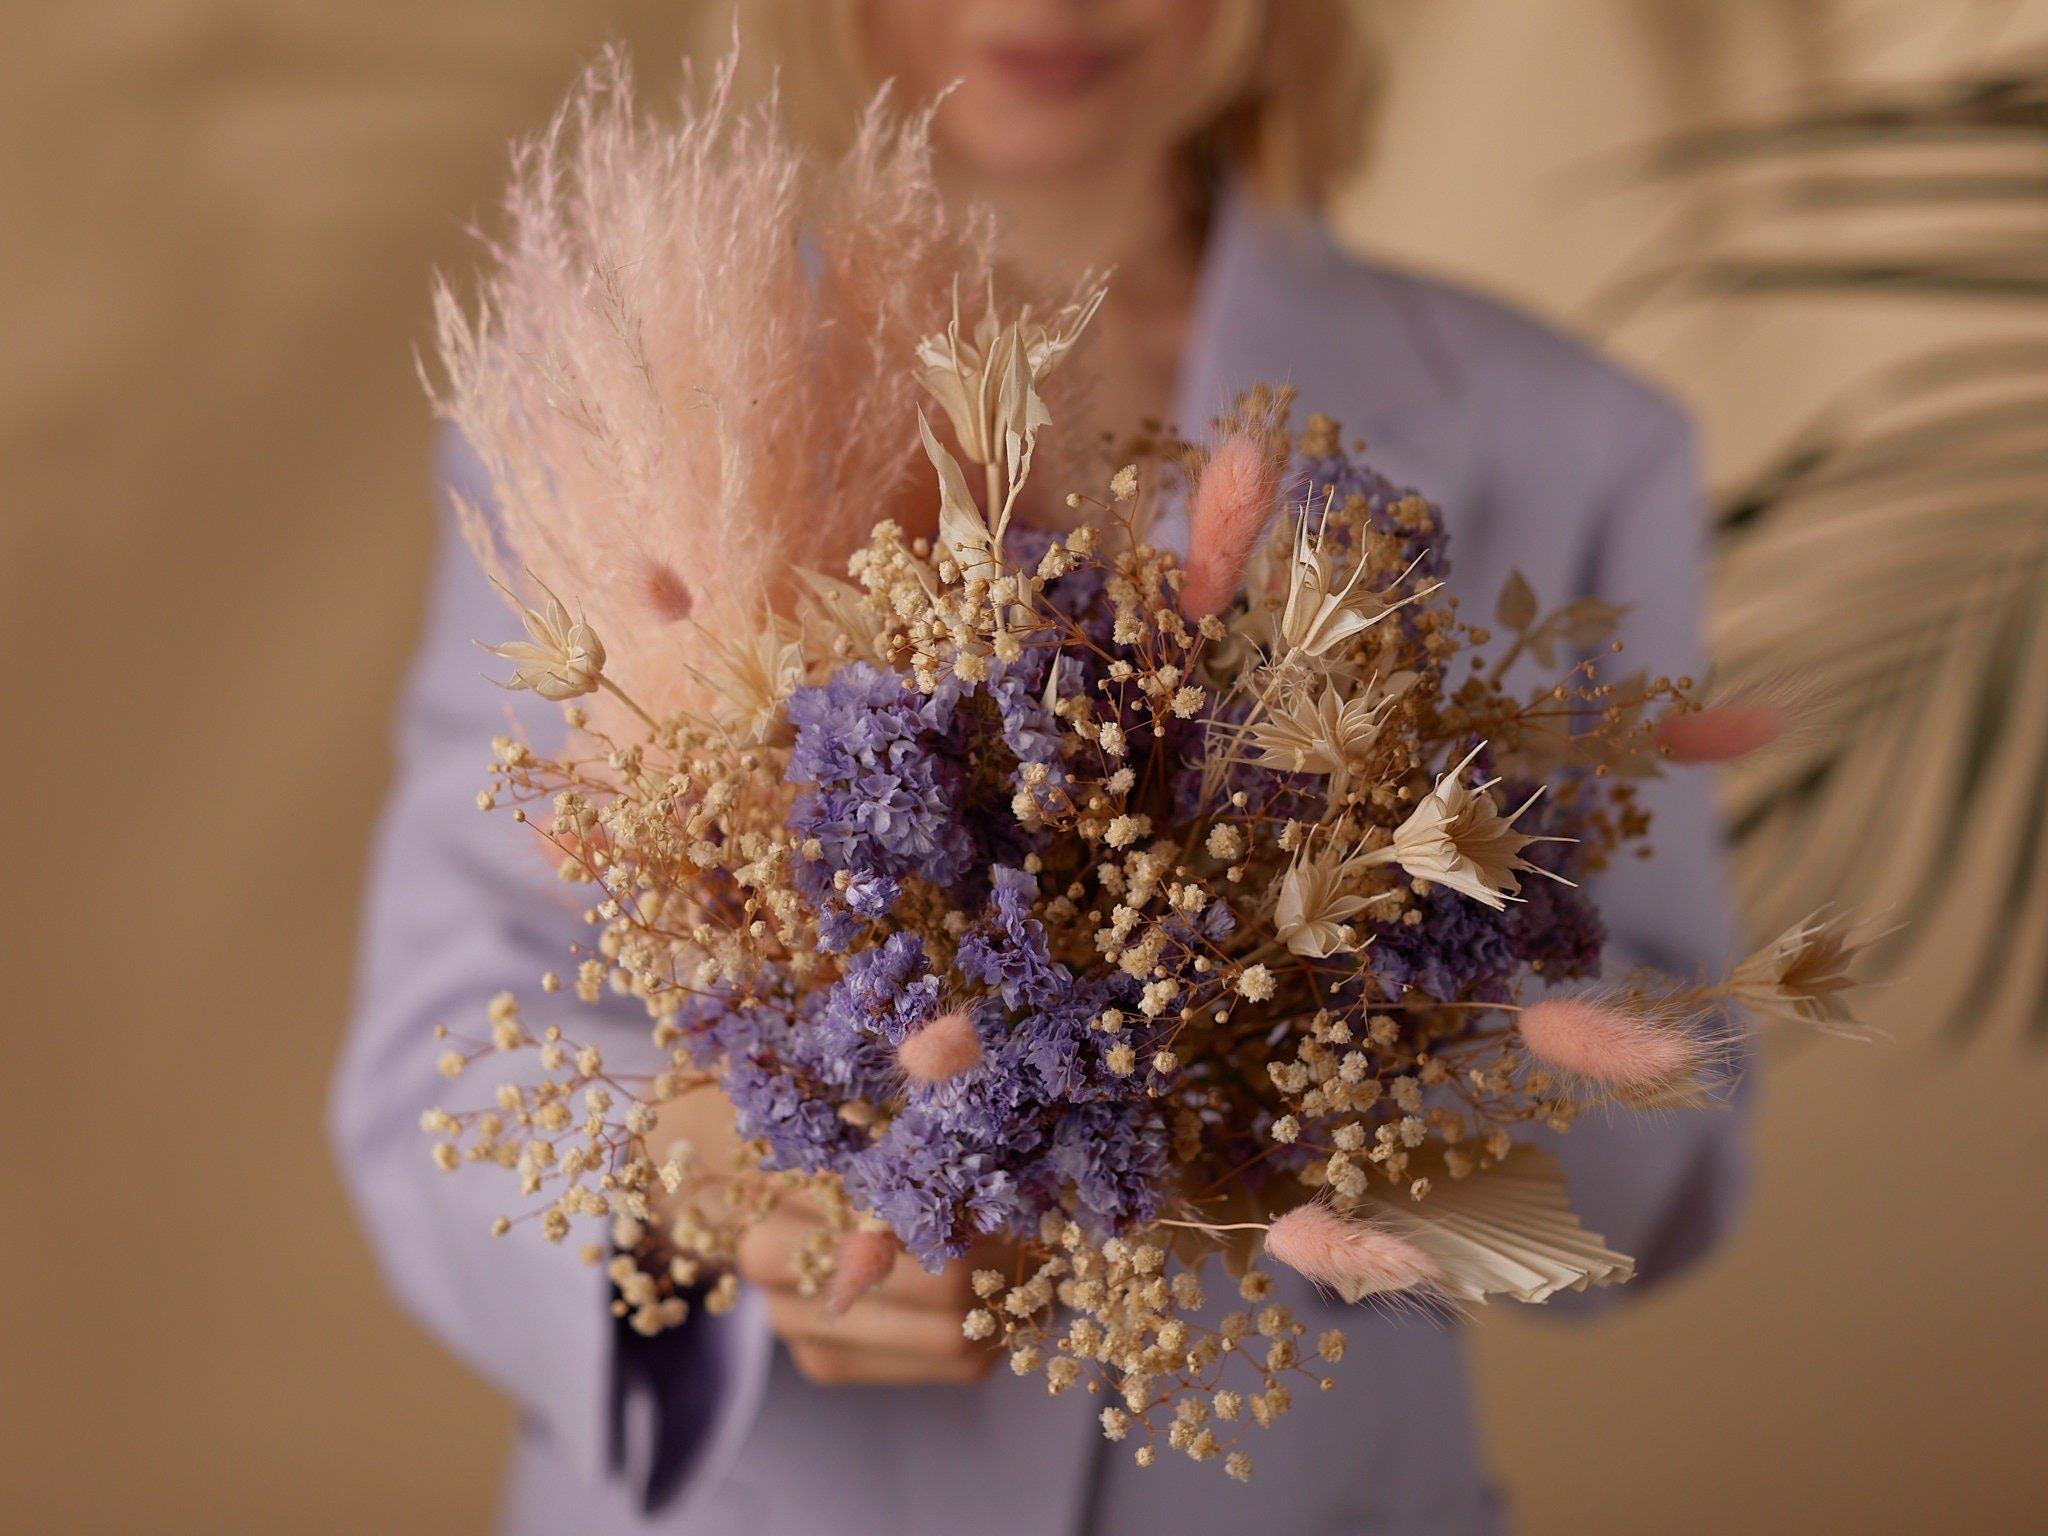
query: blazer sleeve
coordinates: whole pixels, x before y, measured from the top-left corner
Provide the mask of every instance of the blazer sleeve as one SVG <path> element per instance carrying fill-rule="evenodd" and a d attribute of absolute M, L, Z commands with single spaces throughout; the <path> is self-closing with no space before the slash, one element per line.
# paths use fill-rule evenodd
<path fill-rule="evenodd" d="M 1680 1272 L 1712 1249 L 1733 1227 L 1748 1185 L 1747 1129 L 1753 1098 L 1752 1051 L 1740 1027 L 1730 1027 L 1730 1081 L 1711 1108 L 1641 1114 L 1622 1110 L 1589 1112 L 1565 1135 L 1548 1140 L 1565 1165 L 1572 1202 L 1586 1225 L 1638 1262 L 1636 1282 L 1569 1298 L 1577 1306 L 1594 1306 L 1626 1296 Z M 1605 664 L 1600 675 L 1615 680 L 1643 667 L 1652 675 L 1704 677 L 1701 629 L 1709 531 L 1693 434 L 1683 413 L 1659 397 L 1636 391 L 1612 421 L 1612 473 L 1592 525 L 1582 591 L 1628 608 L 1619 631 L 1624 653 Z M 1672 768 L 1642 788 L 1642 803 L 1651 811 L 1650 858 L 1625 855 L 1591 883 L 1609 932 L 1602 971 L 1612 979 L 1642 964 L 1685 978 L 1716 975 L 1733 957 L 1739 926 L 1726 881 L 1723 828 L 1709 770 Z"/>
<path fill-rule="evenodd" d="M 330 1135 L 354 1201 L 393 1293 L 438 1339 L 514 1399 L 528 1431 L 550 1437 L 585 1477 L 629 1477 L 648 1506 L 666 1502 L 732 1452 L 751 1419 L 765 1376 L 770 1337 L 753 1299 L 718 1319 L 698 1310 L 682 1328 L 645 1340 L 611 1316 L 609 1280 L 572 1250 L 605 1235 L 598 1223 L 556 1248 L 527 1225 L 493 1238 L 491 1221 L 524 1208 L 511 1173 L 482 1165 L 442 1174 L 418 1123 L 428 1108 L 485 1107 L 497 1083 L 538 1069 L 531 1052 L 481 1061 L 452 1083 L 438 1073 L 435 1023 L 478 1037 L 489 999 L 504 989 L 519 993 L 529 1029 L 559 1022 L 571 1038 L 596 1040 L 614 1061 L 653 1051 L 638 1005 L 590 1007 L 539 993 L 540 973 L 570 968 L 569 944 L 587 932 L 527 829 L 476 809 L 494 734 L 511 734 L 550 747 L 564 732 L 558 710 L 529 694 L 500 692 L 484 680 L 486 658 L 471 641 L 517 629 L 513 617 L 483 576 L 444 503 L 426 632 L 403 693 L 396 725 L 395 778 L 370 859 L 353 1018 L 329 1102 Z M 475 477 L 479 468 L 458 441 L 443 440 L 443 484 Z"/>

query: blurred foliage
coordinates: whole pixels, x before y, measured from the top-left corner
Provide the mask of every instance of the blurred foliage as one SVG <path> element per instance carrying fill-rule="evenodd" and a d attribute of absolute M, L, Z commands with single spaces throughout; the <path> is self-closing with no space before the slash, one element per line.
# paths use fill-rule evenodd
<path fill-rule="evenodd" d="M 1957 1035 L 2015 1033 L 2048 1045 L 2048 52 L 1936 84 L 1882 88 L 1771 121 L 1687 135 L 1661 150 L 1660 171 L 1695 179 L 1734 214 L 1682 268 L 1646 276 L 1642 288 L 1705 295 L 1875 295 L 1996 308 L 1993 333 L 1898 363 L 1837 401 L 1720 504 L 1713 641 L 1717 692 L 1769 688 L 1791 675 L 1811 684 L 1814 702 L 1796 739 L 1729 777 L 1738 884 L 1758 929 L 1771 932 L 1824 902 L 1890 910 L 1901 926 L 1884 959 L 1908 962 Z"/>

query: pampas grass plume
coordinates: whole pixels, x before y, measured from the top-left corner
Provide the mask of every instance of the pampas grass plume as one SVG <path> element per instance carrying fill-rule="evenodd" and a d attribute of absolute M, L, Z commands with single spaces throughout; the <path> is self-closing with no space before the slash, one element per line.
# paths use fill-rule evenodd
<path fill-rule="evenodd" d="M 971 1070 L 982 1060 L 982 1046 L 973 1022 L 964 1011 L 951 1011 L 933 1018 L 906 1037 L 897 1048 L 897 1061 L 908 1077 L 920 1083 L 937 1084 Z"/>
<path fill-rule="evenodd" d="M 954 284 L 978 306 L 994 264 L 993 225 L 949 210 L 932 173 L 928 112 L 868 111 L 844 157 L 821 164 L 784 129 L 773 101 L 747 106 L 735 96 L 734 58 L 690 85 L 668 117 L 642 110 L 624 54 L 614 48 L 592 65 L 548 128 L 515 151 L 502 233 L 486 242 L 491 262 L 470 308 L 443 282 L 435 298 L 441 382 L 429 385 L 437 407 L 482 461 L 489 494 L 459 508 L 480 562 L 515 592 L 527 571 L 594 617 L 612 642 L 607 674 L 655 715 L 708 703 L 690 656 L 700 635 L 756 632 L 769 606 L 787 606 L 791 567 L 835 568 L 866 541 L 879 513 L 935 526 L 936 504 L 917 477 L 915 343 L 950 319 Z M 639 731 L 609 696 L 591 697 L 593 723 Z"/>
<path fill-rule="evenodd" d="M 1249 558 L 1257 546 L 1273 510 L 1279 483 L 1279 464 L 1260 438 L 1247 431 L 1232 432 L 1212 453 L 1198 483 L 1190 513 L 1190 544 L 1179 602 L 1183 613 L 1196 620 L 1219 613 L 1235 596 Z"/>
<path fill-rule="evenodd" d="M 1315 1282 L 1349 1296 L 1379 1292 L 1409 1290 L 1436 1282 L 1442 1273 L 1423 1247 L 1386 1225 L 1343 1214 L 1322 1203 L 1310 1202 L 1283 1214 L 1272 1223 L 1263 1240 L 1267 1255 Z"/>
<path fill-rule="evenodd" d="M 892 1232 L 855 1228 L 840 1235 L 835 1250 L 836 1265 L 832 1275 L 823 1309 L 827 1319 L 836 1319 L 887 1277 L 902 1244 Z"/>
<path fill-rule="evenodd" d="M 1696 1037 L 1670 1022 L 1643 1016 L 1594 997 L 1547 998 L 1522 1010 L 1518 1020 L 1521 1037 L 1530 1054 L 1545 1065 L 1624 1094 L 1652 1092 L 1681 1080 L 1700 1065 L 1704 1049 Z"/>
<path fill-rule="evenodd" d="M 1766 703 L 1731 703 L 1673 716 L 1657 725 L 1654 738 L 1674 762 L 1690 764 L 1727 762 L 1744 756 L 1777 741 L 1787 727 L 1785 711 Z"/>

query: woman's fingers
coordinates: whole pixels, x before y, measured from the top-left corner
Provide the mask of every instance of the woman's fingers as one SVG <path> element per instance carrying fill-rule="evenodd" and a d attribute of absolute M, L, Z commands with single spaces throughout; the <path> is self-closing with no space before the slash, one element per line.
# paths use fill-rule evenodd
<path fill-rule="evenodd" d="M 739 1239 L 735 1265 L 742 1279 L 768 1289 L 792 1287 L 796 1282 L 793 1258 L 820 1225 L 816 1218 L 779 1205 L 766 1218 L 747 1229 Z"/>
<path fill-rule="evenodd" d="M 885 1279 L 869 1295 L 878 1298 L 886 1298 L 908 1305 L 952 1310 L 956 1320 L 974 1305 L 970 1284 L 971 1270 L 963 1261 L 956 1261 L 936 1275 L 927 1272 L 912 1258 L 900 1253 Z"/>
<path fill-rule="evenodd" d="M 892 1351 L 941 1358 L 963 1357 L 979 1352 L 979 1347 L 965 1336 L 962 1325 L 965 1308 L 910 1306 L 880 1294 L 869 1294 L 837 1318 L 827 1317 L 822 1297 L 802 1297 L 792 1289 L 764 1291 L 771 1327 L 786 1340 L 810 1339 L 842 1346 Z"/>
<path fill-rule="evenodd" d="M 995 1362 L 993 1352 L 977 1348 L 966 1354 L 949 1356 L 914 1355 L 888 1350 L 873 1350 L 810 1338 L 788 1341 L 792 1360 L 805 1378 L 819 1385 L 916 1385 L 937 1384 L 970 1385 L 981 1380 Z"/>
<path fill-rule="evenodd" d="M 982 1379 L 994 1362 L 993 1352 L 965 1336 L 961 1321 L 973 1303 L 966 1265 L 956 1265 L 934 1277 L 907 1260 L 899 1261 L 885 1281 L 838 1317 L 827 1317 L 824 1294 L 800 1295 L 788 1259 L 814 1226 L 809 1220 L 779 1219 L 780 1212 L 750 1233 L 739 1255 L 741 1275 L 759 1286 L 773 1332 L 786 1343 L 802 1375 L 819 1384 L 971 1383 Z"/>
<path fill-rule="evenodd" d="M 780 1207 L 742 1236 L 738 1249 L 737 1268 L 742 1279 L 770 1290 L 791 1288 L 795 1283 L 793 1257 L 820 1224 L 814 1217 Z M 974 1303 L 970 1286 L 971 1266 L 966 1261 L 956 1262 L 935 1276 L 927 1272 L 914 1260 L 900 1254 L 885 1278 L 869 1295 L 870 1299 L 886 1297 L 911 1305 L 953 1310 L 956 1322 Z"/>
<path fill-rule="evenodd" d="M 791 1288 L 764 1291 L 771 1329 L 784 1341 L 800 1371 L 811 1381 L 825 1385 L 850 1384 L 972 1383 L 980 1380 L 994 1364 L 995 1351 L 966 1337 L 961 1325 L 964 1308 L 911 1306 L 872 1293 L 835 1320 L 825 1317 L 822 1297 L 801 1297 Z"/>

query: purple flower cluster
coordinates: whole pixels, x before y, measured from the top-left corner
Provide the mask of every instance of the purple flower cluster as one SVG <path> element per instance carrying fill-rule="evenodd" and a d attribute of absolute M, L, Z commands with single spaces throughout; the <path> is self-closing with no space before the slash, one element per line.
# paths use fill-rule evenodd
<path fill-rule="evenodd" d="M 800 867 L 799 886 L 824 917 L 826 948 L 843 950 L 860 930 L 860 920 L 883 919 L 901 894 L 901 879 L 912 874 L 949 888 L 959 881 L 973 862 L 973 842 L 960 817 L 963 773 L 957 759 L 933 748 L 932 740 L 949 734 L 960 693 L 951 683 L 928 698 L 906 688 L 899 676 L 862 662 L 842 668 L 820 686 L 798 689 L 785 709 L 796 736 L 786 777 L 813 787 L 798 796 L 789 825 L 800 838 L 815 839 L 823 854 Z"/>
<path fill-rule="evenodd" d="M 1607 931 L 1599 910 L 1581 884 L 1587 873 L 1582 845 L 1575 841 L 1531 844 L 1522 855 L 1531 863 L 1576 883 L 1569 885 L 1541 876 L 1524 876 L 1521 882 L 1524 901 L 1513 905 L 1507 915 L 1512 947 L 1521 965 L 1538 965 L 1549 981 L 1598 979 Z M 1575 839 L 1582 827 L 1561 798 L 1548 794 L 1537 800 L 1518 824 L 1533 834 Z M 1535 787 L 1527 783 L 1508 783 L 1498 787 L 1512 805 L 1520 805 Z"/>
<path fill-rule="evenodd" d="M 788 825 L 801 841 L 815 840 L 818 857 L 804 860 L 797 872 L 797 886 L 820 915 L 820 939 L 827 951 L 845 951 L 866 929 L 888 917 L 910 876 L 938 885 L 963 906 L 975 903 L 989 861 L 1022 855 L 1025 839 L 1007 808 L 1023 763 L 1041 763 L 1060 777 L 1058 724 L 1037 697 L 1042 663 L 995 667 L 987 681 L 971 689 L 949 678 L 929 697 L 908 689 L 901 675 L 859 661 L 842 668 L 820 685 L 797 689 L 785 707 L 795 738 L 785 777 L 806 787 L 797 797 Z"/>
<path fill-rule="evenodd" d="M 1132 1008 L 1138 984 L 1118 971 L 1083 978 L 1050 957 L 1044 928 L 1031 913 L 1040 891 L 1035 877 L 1016 867 L 995 866 L 985 907 L 960 942 L 953 962 L 961 977 L 990 989 L 972 1013 L 982 1036 L 983 1063 L 958 1080 L 928 1087 L 906 1086 L 905 1106 L 880 1137 L 841 1168 L 852 1194 L 891 1224 L 918 1257 L 933 1265 L 964 1250 L 974 1231 L 1030 1232 L 1044 1210 L 1065 1206 L 1100 1233 L 1146 1219 L 1155 1212 L 1167 1163 L 1167 1136 L 1144 1078 L 1112 1073 L 1105 1058 L 1117 1036 L 1090 1027 L 1107 1010 Z M 1213 940 L 1228 936 L 1231 915 L 1219 905 L 1201 920 L 1201 934 Z M 902 973 L 901 992 L 915 996 L 932 978 Z"/>
<path fill-rule="evenodd" d="M 855 1200 L 891 1224 L 913 1253 L 933 1267 L 965 1251 L 977 1232 L 1032 1230 L 1042 1211 L 1062 1204 L 1108 1229 L 1149 1217 L 1160 1194 L 1168 1139 L 1143 1074 L 1116 1075 L 1104 1059 L 1121 1035 L 1090 1028 L 1106 1010 L 1133 1008 L 1139 983 L 1115 971 L 1079 978 L 1052 957 L 1044 928 L 1033 914 L 1039 882 L 1021 866 L 1035 845 L 1008 810 L 1026 764 L 1044 764 L 1048 785 L 1065 783 L 1060 726 L 1042 702 L 1048 661 L 1036 650 L 971 687 L 950 679 L 929 697 L 905 688 L 899 675 L 859 662 L 792 696 L 786 711 L 795 736 L 786 777 L 801 786 L 788 825 L 811 852 L 798 867 L 797 885 L 819 916 L 822 948 L 846 955 L 831 986 L 800 996 L 786 976 L 769 980 L 777 1007 L 746 1007 L 734 998 L 700 999 L 684 1023 L 699 1061 L 721 1063 L 743 1135 L 768 1141 L 772 1165 L 840 1174 Z M 966 1010 L 982 1036 L 982 1062 L 956 1080 L 926 1087 L 906 1080 L 895 1064 L 895 1046 L 948 1007 Z M 908 879 L 937 885 L 957 910 L 978 913 L 958 939 L 947 975 L 935 971 L 923 937 L 891 925 Z M 1097 616 L 1100 577 L 1079 572 L 1049 593 L 1087 622 Z M 854 1128 L 836 1112 L 851 1099 L 898 1106 L 877 1133 Z M 1093 658 L 1062 673 L 1061 692 L 1087 686 Z"/>
<path fill-rule="evenodd" d="M 888 1064 L 884 1048 L 850 1043 L 842 1033 L 824 1027 L 828 993 L 799 994 L 786 973 L 759 977 L 744 997 L 710 992 L 691 999 L 677 1020 L 694 1061 L 702 1069 L 719 1071 L 722 1088 L 735 1106 L 739 1135 L 767 1141 L 769 1168 L 814 1168 L 828 1166 L 857 1150 L 862 1138 L 857 1128 L 838 1116 L 837 1105 L 860 1096 L 864 1086 L 884 1081 Z"/>
<path fill-rule="evenodd" d="M 1183 1079 L 1197 1087 L 1216 1064 L 1195 1061 L 1161 1074 L 1109 1068 L 1110 1050 L 1122 1045 L 1143 1059 L 1165 1038 L 1142 1023 L 1097 1029 L 1106 1012 L 1134 1018 L 1145 982 L 1105 963 L 1076 971 L 1056 958 L 1040 917 L 1036 854 L 1049 853 L 1050 833 L 1027 831 L 1010 811 L 1027 765 L 1042 765 L 1049 786 L 1069 783 L 1060 723 L 1042 703 L 1052 665 L 1058 694 L 1084 693 L 1112 717 L 1134 703 L 1103 683 L 1117 648 L 1101 570 L 1085 567 L 1048 584 L 1042 597 L 1059 616 L 1013 661 L 972 686 L 950 677 L 928 696 L 885 668 L 853 662 L 787 701 L 796 886 L 818 919 L 824 984 L 773 972 L 739 993 L 698 997 L 680 1019 L 695 1060 L 720 1071 L 743 1135 L 767 1142 L 770 1166 L 834 1174 L 931 1269 L 965 1252 L 979 1233 L 1030 1234 L 1045 1211 L 1062 1209 L 1101 1234 L 1150 1219 L 1166 1191 L 1170 1139 L 1162 1112 Z M 1412 987 L 1440 1000 L 1509 1001 L 1517 976 L 1533 963 L 1554 977 L 1597 974 L 1600 918 L 1580 890 L 1539 878 L 1524 880 L 1524 900 L 1501 913 L 1440 886 L 1417 905 L 1421 921 L 1376 924 L 1369 982 L 1332 970 L 1326 1002 L 1376 986 L 1395 997 Z M 1390 510 L 1404 493 L 1342 455 L 1301 461 L 1293 505 L 1363 496 L 1374 520 L 1431 579 L 1446 571 L 1441 530 L 1398 523 Z M 1136 781 L 1171 787 L 1178 820 L 1196 822 L 1214 808 L 1196 805 L 1207 716 L 1152 731 L 1135 711 L 1125 723 Z M 939 1084 L 907 1078 L 897 1048 L 931 1019 L 956 1010 L 969 1018 L 982 1045 L 978 1064 Z M 1320 806 L 1321 780 L 1237 764 L 1223 792 L 1245 791 L 1244 814 L 1284 820 Z M 1194 982 L 1193 959 L 1229 938 L 1234 914 L 1222 901 L 1170 921 L 1155 977 Z M 1575 879 L 1580 854 L 1567 842 L 1531 845 L 1528 857 Z M 1525 830 L 1570 836 L 1570 814 L 1539 801 Z M 1255 1161 L 1255 1128 L 1238 1127 L 1234 1161 Z M 929 924 L 934 889 L 952 915 L 942 932 Z M 1034 533 L 1020 532 L 1014 553 L 1035 564 Z"/>

